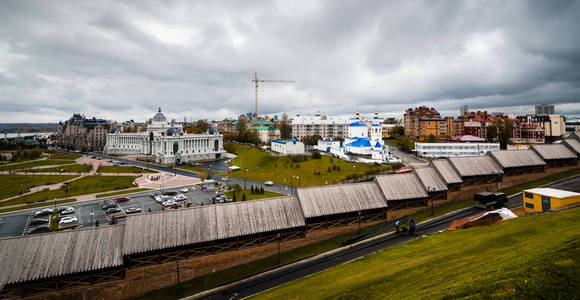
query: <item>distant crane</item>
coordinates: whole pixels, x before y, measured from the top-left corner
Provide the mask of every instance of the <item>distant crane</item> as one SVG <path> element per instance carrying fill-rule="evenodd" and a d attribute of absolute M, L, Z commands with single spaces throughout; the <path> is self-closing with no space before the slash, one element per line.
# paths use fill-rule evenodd
<path fill-rule="evenodd" d="M 257 119 L 258 117 L 258 93 L 259 83 L 270 82 L 297 82 L 294 80 L 267 80 L 259 79 L 257 73 L 258 72 L 255 72 L 253 81 L 252 79 L 251 81 L 255 83 L 255 110 L 254 119 Z"/>

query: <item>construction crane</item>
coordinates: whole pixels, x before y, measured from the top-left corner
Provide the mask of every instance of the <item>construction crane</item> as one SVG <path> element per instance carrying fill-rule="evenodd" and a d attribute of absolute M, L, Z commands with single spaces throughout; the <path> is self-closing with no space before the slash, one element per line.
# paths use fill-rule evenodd
<path fill-rule="evenodd" d="M 251 81 L 255 83 L 255 108 L 254 119 L 257 119 L 258 117 L 258 93 L 259 83 L 270 82 L 297 82 L 294 80 L 267 80 L 259 79 L 257 73 L 258 72 L 255 72 L 253 81 L 252 79 Z"/>

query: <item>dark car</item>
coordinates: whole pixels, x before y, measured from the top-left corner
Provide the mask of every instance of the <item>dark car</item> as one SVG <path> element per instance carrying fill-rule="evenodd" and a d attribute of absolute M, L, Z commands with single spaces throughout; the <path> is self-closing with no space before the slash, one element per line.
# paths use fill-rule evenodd
<path fill-rule="evenodd" d="M 52 209 L 44 209 L 40 211 L 39 211 L 34 214 L 34 217 L 42 217 L 50 215 L 52 213 Z"/>
<path fill-rule="evenodd" d="M 35 226 L 39 225 L 48 224 L 49 222 L 49 220 L 47 219 L 34 219 L 30 221 L 29 225 L 31 226 Z"/>
<path fill-rule="evenodd" d="M 116 208 L 118 206 L 114 203 L 107 203 L 103 205 L 102 204 L 102 209 L 107 210 L 112 208 Z"/>
<path fill-rule="evenodd" d="M 116 213 L 121 211 L 121 209 L 117 207 L 111 207 L 113 208 L 108 208 L 106 211 L 107 214 L 111 214 Z"/>
<path fill-rule="evenodd" d="M 32 234 L 41 233 L 50 232 L 50 227 L 45 225 L 43 226 L 36 227 L 32 229 L 28 232 L 28 234 Z"/>
<path fill-rule="evenodd" d="M 152 198 L 156 198 L 155 197 L 162 194 L 159 192 L 153 192 L 148 195 Z"/>
<path fill-rule="evenodd" d="M 177 192 L 176 191 L 166 190 L 167 191 L 163 191 L 162 195 L 171 196 L 176 196 L 177 194 Z"/>
<path fill-rule="evenodd" d="M 126 197 L 119 197 L 115 199 L 117 203 L 118 202 L 125 202 L 130 200 L 130 198 Z"/>

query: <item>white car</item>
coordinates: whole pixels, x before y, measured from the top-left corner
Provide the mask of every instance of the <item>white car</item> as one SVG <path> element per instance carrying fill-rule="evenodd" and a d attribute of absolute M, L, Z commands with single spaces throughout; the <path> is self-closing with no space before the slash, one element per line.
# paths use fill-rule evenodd
<path fill-rule="evenodd" d="M 175 200 L 169 199 L 171 200 L 168 200 L 162 203 L 163 206 L 166 207 L 173 206 L 177 206 L 177 202 Z"/>
<path fill-rule="evenodd" d="M 62 215 L 71 214 L 73 214 L 75 211 L 76 210 L 72 207 L 68 207 L 59 213 Z"/>
<path fill-rule="evenodd" d="M 183 201 L 187 200 L 187 196 L 183 194 L 180 194 L 178 195 L 174 198 L 176 201 Z"/>
<path fill-rule="evenodd" d="M 64 217 L 60 219 L 59 224 L 60 225 L 71 224 L 77 222 L 78 222 L 78 218 L 73 216 L 74 217 L 67 216 L 69 217 Z"/>
<path fill-rule="evenodd" d="M 160 195 L 155 197 L 155 201 L 158 203 L 162 203 L 166 201 L 168 197 L 163 195 Z"/>
<path fill-rule="evenodd" d="M 227 181 L 230 179 L 227 177 L 222 177 L 221 180 L 223 181 Z"/>
<path fill-rule="evenodd" d="M 188 188 L 186 187 L 184 187 L 180 189 L 180 192 L 183 193 L 187 193 L 188 192 Z"/>
<path fill-rule="evenodd" d="M 263 183 L 265 184 L 264 185 L 268 186 L 272 186 L 274 183 L 271 181 L 267 181 Z"/>

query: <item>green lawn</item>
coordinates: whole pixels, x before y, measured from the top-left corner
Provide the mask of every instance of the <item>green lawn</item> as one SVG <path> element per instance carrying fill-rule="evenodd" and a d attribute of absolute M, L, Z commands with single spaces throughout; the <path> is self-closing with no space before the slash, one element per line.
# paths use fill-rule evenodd
<path fill-rule="evenodd" d="M 343 298 L 376 299 L 398 299 L 501 298 L 512 298 L 531 299 L 535 298 L 570 299 L 577 298 L 580 287 L 580 231 L 576 230 L 580 224 L 580 207 L 557 213 L 519 218 L 490 226 L 441 233 L 398 246 L 334 268 L 257 295 L 255 299 L 300 299 L 307 295 L 309 299 Z"/>
<path fill-rule="evenodd" d="M 96 195 L 96 198 L 106 197 L 119 195 L 128 194 L 145 191 L 151 190 L 148 188 L 138 188 L 140 189 L 135 189 L 128 191 L 121 191 L 108 193 Z"/>
<path fill-rule="evenodd" d="M 7 171 L 14 170 L 27 169 L 40 166 L 56 165 L 60 165 L 69 164 L 75 163 L 74 160 L 70 160 L 50 159 L 45 159 L 47 160 L 43 160 L 28 162 L 20 163 L 16 164 L 0 166 L 0 171 Z"/>
<path fill-rule="evenodd" d="M 27 188 L 44 185 L 58 183 L 74 178 L 77 176 L 69 175 L 65 176 L 55 175 L 30 175 L 32 176 L 24 175 L 0 175 L 0 199 L 2 199 L 18 195 L 22 192 L 25 192 Z"/>
<path fill-rule="evenodd" d="M 67 193 L 62 189 L 38 192 L 11 200 L 0 203 L 0 206 L 4 206 L 20 204 L 42 200 L 49 200 L 57 198 L 65 198 L 65 197 L 117 190 L 125 189 L 135 187 L 132 183 L 137 177 L 133 176 L 87 176 L 77 180 L 70 182 L 70 192 Z"/>
<path fill-rule="evenodd" d="M 210 289 L 214 288 L 225 283 L 234 281 L 266 271 L 277 266 L 277 256 L 275 255 L 228 269 L 219 271 L 190 280 L 182 283 L 182 293 L 177 295 L 175 286 L 162 289 L 148 293 L 138 299 L 178 299 L 187 295 L 192 295 Z M 356 232 L 351 232 L 313 244 L 301 247 L 282 253 L 281 258 L 281 264 L 288 264 L 309 257 L 333 250 L 339 248 L 341 243 L 345 240 L 359 234 Z M 435 208 L 435 216 L 439 216 L 447 213 L 473 205 L 473 200 L 462 201 L 447 203 Z M 430 214 L 430 210 L 426 210 L 410 215 L 409 219 L 413 218 L 417 223 L 433 217 Z M 380 223 L 363 229 L 364 232 L 370 231 L 386 224 L 382 222 Z"/>
<path fill-rule="evenodd" d="M 50 156 L 52 159 L 56 159 L 75 160 L 82 156 L 81 155 L 68 153 L 64 152 L 56 151 L 47 151 L 47 152 Z"/>
<path fill-rule="evenodd" d="M 97 171 L 97 172 L 102 173 L 155 173 L 154 171 L 148 170 L 133 166 L 100 166 Z"/>
<path fill-rule="evenodd" d="M 238 191 L 237 190 L 235 198 L 236 202 L 242 201 L 242 196 L 245 190 L 246 200 L 253 200 L 266 198 L 270 198 L 283 196 L 285 195 L 265 190 L 263 194 L 253 194 L 251 193 L 251 189 L 248 189 L 244 190 L 242 189 Z M 225 195 L 234 200 L 233 196 L 233 192 L 226 192 Z"/>
<path fill-rule="evenodd" d="M 0 209 L 0 213 L 4 213 L 9 212 L 21 210 L 32 208 L 33 205 L 26 205 L 22 206 L 3 209 Z M 55 202 L 53 201 L 46 201 L 48 202 L 41 203 L 37 203 L 37 204 L 33 206 L 36 208 L 50 206 L 55 204 Z M 77 200 L 74 198 L 70 198 L 72 199 L 68 199 L 56 201 L 56 205 L 58 205 L 66 203 L 74 202 Z"/>
<path fill-rule="evenodd" d="M 31 172 L 37 172 L 35 173 L 42 172 L 67 172 L 71 173 L 86 172 L 90 172 L 92 169 L 92 165 L 78 164 L 72 164 L 70 165 L 65 165 L 58 167 L 45 168 L 37 169 L 32 169 L 24 170 L 22 171 Z"/>
<path fill-rule="evenodd" d="M 319 159 L 312 159 L 309 155 L 306 161 L 294 163 L 289 156 L 272 156 L 267 152 L 250 146 L 234 144 L 229 144 L 228 149 L 233 149 L 234 154 L 239 155 L 229 164 L 241 167 L 242 171 L 229 174 L 227 176 L 242 178 L 244 177 L 244 169 L 248 169 L 246 178 L 258 181 L 272 181 L 276 183 L 298 186 L 313 186 L 337 183 L 343 181 L 354 174 L 363 175 L 368 171 L 391 170 L 391 166 L 380 166 L 347 162 L 339 159 L 324 155 Z M 291 179 L 292 175 L 297 175 L 300 179 Z M 333 169 L 333 165 L 340 169 Z"/>
<path fill-rule="evenodd" d="M 580 168 L 576 168 L 571 170 L 560 173 L 555 174 L 548 176 L 526 183 L 518 185 L 513 187 L 505 188 L 500 191 L 504 192 L 507 195 L 512 195 L 520 192 L 526 189 L 529 189 L 541 186 L 546 184 L 573 176 L 580 175 Z"/>

